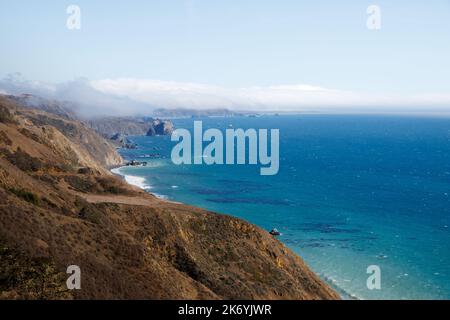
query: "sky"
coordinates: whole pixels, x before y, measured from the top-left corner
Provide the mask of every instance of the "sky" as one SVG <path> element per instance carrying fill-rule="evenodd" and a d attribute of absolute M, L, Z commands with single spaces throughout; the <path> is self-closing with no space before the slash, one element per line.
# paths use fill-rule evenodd
<path fill-rule="evenodd" d="M 223 107 L 291 110 L 323 106 L 341 108 L 345 106 L 400 108 L 407 106 L 438 108 L 450 108 L 450 0 L 409 1 L 353 0 L 332 1 L 270 0 L 158 0 L 137 0 L 121 1 L 87 0 L 57 1 L 0 0 L 0 92 L 15 93 L 22 91 L 59 96 L 73 86 L 81 93 L 80 87 L 86 87 L 101 94 L 127 98 L 156 107 Z M 81 30 L 69 30 L 65 24 L 69 16 L 66 11 L 69 5 L 77 5 L 81 10 Z M 367 26 L 369 5 L 377 5 L 381 10 L 381 30 L 370 30 Z"/>

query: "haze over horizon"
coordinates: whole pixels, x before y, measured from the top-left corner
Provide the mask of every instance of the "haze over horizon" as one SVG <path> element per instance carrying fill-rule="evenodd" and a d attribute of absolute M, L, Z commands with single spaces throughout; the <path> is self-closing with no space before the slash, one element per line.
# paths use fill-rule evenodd
<path fill-rule="evenodd" d="M 49 0 L 33 3 L 21 0 L 12 3 L 0 1 L 0 35 L 3 41 L 0 47 L 0 93 L 16 94 L 29 93 L 48 98 L 73 101 L 85 105 L 87 112 L 93 107 L 115 113 L 142 113 L 154 108 L 191 108 L 200 109 L 223 108 L 234 110 L 274 111 L 393 112 L 450 112 L 450 106 L 450 2 L 443 0 L 423 1 L 370 2 L 348 1 L 342 2 L 322 1 L 311 3 L 304 1 L 261 2 L 253 1 L 224 3 L 188 0 L 158 2 L 134 0 L 125 4 L 103 1 L 75 1 L 81 11 L 81 30 L 69 30 L 66 26 L 68 1 L 56 4 Z M 381 10 L 381 30 L 368 30 L 366 23 L 368 18 L 367 7 L 375 3 Z"/>

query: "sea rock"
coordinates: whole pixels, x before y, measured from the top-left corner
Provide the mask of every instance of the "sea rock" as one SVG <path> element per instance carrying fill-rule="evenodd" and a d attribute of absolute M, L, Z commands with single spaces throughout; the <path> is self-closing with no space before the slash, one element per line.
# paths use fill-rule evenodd
<path fill-rule="evenodd" d="M 174 130 L 173 122 L 169 121 L 161 120 L 158 119 L 153 121 L 152 125 L 149 129 L 147 133 L 147 136 L 168 135 L 171 135 Z"/>
<path fill-rule="evenodd" d="M 111 138 L 111 140 L 116 141 L 120 143 L 124 143 L 123 144 L 129 143 L 129 139 L 126 136 L 126 135 L 119 133 L 114 134 Z"/>

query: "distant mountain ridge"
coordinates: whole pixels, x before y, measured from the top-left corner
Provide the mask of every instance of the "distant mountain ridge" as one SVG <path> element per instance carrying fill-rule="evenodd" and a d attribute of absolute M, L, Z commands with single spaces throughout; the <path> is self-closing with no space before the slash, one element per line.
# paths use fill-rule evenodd
<path fill-rule="evenodd" d="M 199 109 L 181 109 L 183 108 L 171 109 L 160 108 L 153 110 L 152 115 L 156 117 L 169 118 L 179 118 L 202 117 L 228 117 L 241 115 L 241 113 L 235 112 L 228 109 L 203 109 L 205 110 Z"/>

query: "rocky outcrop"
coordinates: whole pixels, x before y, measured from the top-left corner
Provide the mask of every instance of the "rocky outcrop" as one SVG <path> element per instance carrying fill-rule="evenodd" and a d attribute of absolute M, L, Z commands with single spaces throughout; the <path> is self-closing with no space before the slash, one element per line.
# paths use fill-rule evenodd
<path fill-rule="evenodd" d="M 169 121 L 158 120 L 160 119 L 152 121 L 152 125 L 149 129 L 146 134 L 148 136 L 154 136 L 171 135 L 174 130 L 173 122 Z"/>
<path fill-rule="evenodd" d="M 118 133 L 113 136 L 112 136 L 110 140 L 116 144 L 121 148 L 130 149 L 135 149 L 137 148 L 137 144 L 130 140 L 127 136 L 123 134 Z"/>
<path fill-rule="evenodd" d="M 119 133 L 116 134 L 111 137 L 112 142 L 113 141 L 115 141 L 119 143 L 124 144 L 129 143 L 130 141 L 127 137 L 126 135 Z"/>
<path fill-rule="evenodd" d="M 25 109 L 11 101 L 0 97 L 0 106 L 8 110 L 8 116 L 0 124 L 0 236 L 0 298 L 11 299 L 337 299 L 337 294 L 324 283 L 292 252 L 276 239 L 257 227 L 241 220 L 185 205 L 162 201 L 143 191 L 128 185 L 123 181 L 101 169 L 102 165 L 118 161 L 109 143 L 79 122 L 71 120 L 40 110 Z M 65 284 L 67 266 L 76 264 L 82 269 L 82 290 L 67 292 Z"/>

